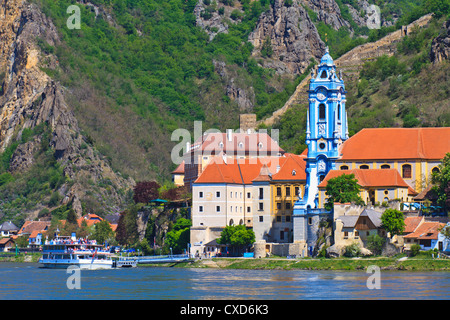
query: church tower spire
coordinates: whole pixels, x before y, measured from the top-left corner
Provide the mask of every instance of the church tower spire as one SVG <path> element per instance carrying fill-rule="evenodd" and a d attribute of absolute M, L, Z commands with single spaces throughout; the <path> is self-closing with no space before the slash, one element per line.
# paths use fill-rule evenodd
<path fill-rule="evenodd" d="M 295 217 L 302 216 L 304 217 L 312 213 L 318 205 L 318 186 L 330 170 L 336 169 L 335 162 L 339 157 L 339 150 L 342 143 L 348 138 L 347 117 L 347 113 L 345 109 L 346 95 L 345 86 L 342 77 L 337 75 L 336 66 L 327 48 L 321 60 L 316 73 L 312 72 L 313 77 L 311 78 L 308 92 L 309 98 L 309 106 L 307 114 L 307 122 L 306 143 L 308 146 L 308 152 L 306 160 L 306 170 L 307 178 L 305 192 L 303 199 L 299 199 L 294 206 L 294 240 L 304 240 L 306 232 L 295 232 Z"/>

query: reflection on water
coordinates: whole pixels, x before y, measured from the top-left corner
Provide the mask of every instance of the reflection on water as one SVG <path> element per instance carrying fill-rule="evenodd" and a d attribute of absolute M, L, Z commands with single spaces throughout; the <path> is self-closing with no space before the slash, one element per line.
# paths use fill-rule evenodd
<path fill-rule="evenodd" d="M 52 270 L 40 268 L 34 264 L 22 264 L 0 263 L 0 300 L 9 299 L 184 299 L 188 300 L 199 299 L 364 299 L 450 299 L 450 272 L 436 272 L 422 273 L 381 271 L 381 290 L 370 290 L 365 286 L 369 275 L 362 271 L 358 272 L 336 271 L 268 270 L 229 270 L 205 269 L 149 268 L 139 267 L 135 269 L 82 271 L 81 290 L 68 290 L 66 284 L 68 276 L 65 270 Z"/>

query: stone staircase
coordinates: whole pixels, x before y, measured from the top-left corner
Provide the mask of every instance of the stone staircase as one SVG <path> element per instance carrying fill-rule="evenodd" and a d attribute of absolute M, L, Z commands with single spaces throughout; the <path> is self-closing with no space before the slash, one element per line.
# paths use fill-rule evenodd
<path fill-rule="evenodd" d="M 415 26 L 422 27 L 428 24 L 433 14 L 428 14 L 411 23 L 406 27 L 391 33 L 376 42 L 364 44 L 354 48 L 337 59 L 335 61 L 336 66 L 343 72 L 345 78 L 350 79 L 354 79 L 359 77 L 359 73 L 364 63 L 369 60 L 385 55 L 392 56 L 396 51 L 396 45 L 401 39 L 404 34 L 410 32 Z M 283 107 L 275 111 L 270 117 L 257 122 L 257 126 L 263 124 L 266 126 L 271 126 L 278 121 L 281 116 L 292 106 L 298 104 L 308 104 L 308 98 L 307 91 L 311 77 L 309 74 L 297 87 L 295 91 Z"/>

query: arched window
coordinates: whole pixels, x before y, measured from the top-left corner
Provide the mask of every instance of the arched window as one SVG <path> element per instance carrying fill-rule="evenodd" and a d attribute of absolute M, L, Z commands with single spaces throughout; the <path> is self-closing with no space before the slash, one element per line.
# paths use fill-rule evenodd
<path fill-rule="evenodd" d="M 340 168 L 340 170 L 347 170 L 350 168 L 346 165 L 342 165 Z"/>
<path fill-rule="evenodd" d="M 319 119 L 325 119 L 326 117 L 326 108 L 325 104 L 320 104 L 319 107 Z"/>
<path fill-rule="evenodd" d="M 321 74 L 320 78 L 325 79 L 327 78 L 327 73 L 324 69 Z"/>
<path fill-rule="evenodd" d="M 409 164 L 404 164 L 402 167 L 402 177 L 405 178 L 412 178 L 412 166 Z"/>
<path fill-rule="evenodd" d="M 362 165 L 358 168 L 361 169 L 369 169 L 369 166 L 365 164 L 363 165 Z"/>
<path fill-rule="evenodd" d="M 383 169 L 390 169 L 390 165 L 386 164 L 383 165 L 382 164 L 380 168 Z"/>
<path fill-rule="evenodd" d="M 235 225 L 234 224 L 234 220 L 232 219 L 230 219 L 229 224 L 231 226 Z"/>
<path fill-rule="evenodd" d="M 432 170 L 432 173 L 439 173 L 440 171 L 438 167 L 434 167 Z"/>

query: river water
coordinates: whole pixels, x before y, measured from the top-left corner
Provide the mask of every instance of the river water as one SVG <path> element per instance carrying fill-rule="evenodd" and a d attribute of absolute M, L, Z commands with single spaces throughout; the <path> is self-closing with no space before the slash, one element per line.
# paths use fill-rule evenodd
<path fill-rule="evenodd" d="M 0 263 L 0 300 L 38 300 L 42 299 L 67 300 L 85 299 L 108 300 L 114 299 L 126 300 L 130 299 L 137 300 L 145 299 L 152 300 L 202 300 L 211 299 L 276 300 L 285 299 L 289 300 L 330 299 L 433 299 L 446 300 L 450 299 L 450 272 L 418 272 L 380 271 L 380 289 L 368 289 L 367 280 L 372 275 L 365 272 L 333 271 L 273 270 L 234 270 L 142 267 L 130 269 L 121 269 L 90 271 L 81 271 L 78 280 L 68 279 L 75 274 L 62 270 L 44 269 L 35 264 Z M 79 289 L 68 289 L 68 283 L 73 285 L 78 283 Z"/>

